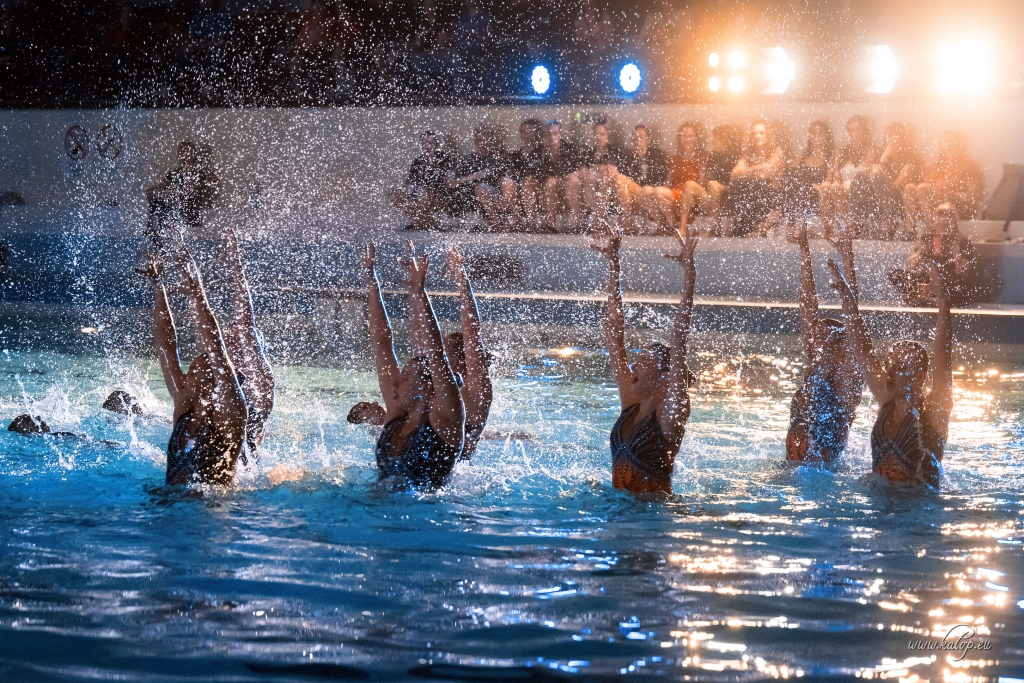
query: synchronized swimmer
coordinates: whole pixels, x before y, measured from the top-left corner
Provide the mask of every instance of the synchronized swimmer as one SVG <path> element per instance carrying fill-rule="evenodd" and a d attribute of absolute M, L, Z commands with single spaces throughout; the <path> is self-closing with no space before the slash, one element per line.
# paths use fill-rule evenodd
<path fill-rule="evenodd" d="M 938 312 L 931 354 L 917 341 L 894 342 L 882 360 L 875 352 L 859 308 L 851 231 L 837 218 L 828 233 L 842 265 L 829 258 L 830 285 L 842 297 L 843 321 L 820 317 L 806 229 L 801 223 L 794 236 L 800 250 L 800 310 L 805 372 L 792 401 L 785 459 L 805 464 L 832 463 L 842 456 L 866 384 L 880 406 L 871 435 L 872 471 L 890 481 L 939 487 L 952 403 L 950 274 L 934 261 L 925 264 Z M 210 306 L 199 269 L 179 234 L 152 251 L 140 273 L 151 281 L 154 294 L 154 336 L 163 377 L 174 404 L 173 428 L 167 449 L 166 483 L 171 486 L 230 485 L 238 462 L 256 458 L 274 402 L 275 379 L 256 320 L 235 232 L 229 228 L 224 234 L 223 266 L 230 275 L 233 313 L 229 325 L 222 327 Z M 405 266 L 412 356 L 403 366 L 399 363 L 376 269 L 375 244 L 367 244 L 361 264 L 368 289 L 367 319 L 383 405 L 362 402 L 353 408 L 348 421 L 383 426 L 374 448 L 379 479 L 395 486 L 430 490 L 446 485 L 457 462 L 471 458 L 484 432 L 493 399 L 489 352 L 483 344 L 479 311 L 460 251 L 453 247 L 447 257 L 448 278 L 458 287 L 461 331 L 443 336 L 425 288 L 429 257 L 416 254 L 411 242 Z M 670 493 L 673 468 L 691 410 L 690 390 L 696 381 L 687 364 L 687 347 L 694 302 L 696 233 L 684 223 L 678 232 L 679 254 L 664 254 L 683 269 L 683 284 L 669 343 L 654 342 L 631 362 L 626 349 L 620 271 L 621 230 L 608 230 L 590 246 L 607 258 L 610 276 L 604 334 L 612 372 L 621 400 L 621 413 L 610 433 L 613 487 L 636 493 Z M 182 370 L 168 290 L 183 294 L 188 301 L 198 353 L 186 371 Z M 943 235 L 958 221 L 955 207 L 945 202 L 934 210 L 931 229 Z M 10 429 L 28 435 L 50 433 L 43 421 L 24 414 L 11 422 Z M 115 392 L 103 407 L 126 414 L 142 414 L 135 398 Z M 930 369 L 931 391 L 925 391 Z"/>

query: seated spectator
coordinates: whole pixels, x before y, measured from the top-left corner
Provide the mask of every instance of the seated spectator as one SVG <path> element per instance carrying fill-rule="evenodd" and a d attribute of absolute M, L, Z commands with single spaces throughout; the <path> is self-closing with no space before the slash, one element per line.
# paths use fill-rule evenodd
<path fill-rule="evenodd" d="M 904 205 L 907 223 L 906 232 L 916 232 L 922 228 L 927 218 L 934 214 L 934 207 L 947 202 L 952 204 L 960 218 L 966 220 L 973 218 L 979 207 L 983 191 L 983 176 L 980 165 L 968 156 L 966 140 L 962 132 L 957 130 L 949 130 L 943 134 L 940 140 L 939 156 L 936 163 L 926 170 L 922 184 L 909 183 L 904 190 Z"/>
<path fill-rule="evenodd" d="M 913 141 L 906 126 L 898 122 L 891 122 L 886 128 L 884 134 L 884 146 L 878 160 L 872 167 L 870 174 L 874 187 L 874 196 L 878 199 L 879 220 L 876 224 L 878 229 L 868 237 L 890 240 L 897 236 L 897 228 L 905 223 L 904 218 L 903 195 L 905 187 L 909 184 L 918 182 L 922 170 L 920 160 L 914 147 Z M 913 232 L 901 231 L 900 239 L 913 239 Z"/>
<path fill-rule="evenodd" d="M 719 221 L 719 212 L 731 181 L 731 173 L 741 157 L 742 143 L 740 135 L 734 127 L 727 125 L 720 125 L 713 128 L 706 161 L 705 180 L 703 184 L 693 184 L 687 183 L 684 187 L 681 208 L 683 220 L 688 220 L 692 208 L 695 207 L 705 214 L 714 217 L 714 235 L 721 235 L 721 225 Z"/>
<path fill-rule="evenodd" d="M 820 216 L 819 193 L 830 175 L 835 157 L 835 151 L 833 134 L 827 122 L 819 120 L 810 124 L 807 144 L 798 161 L 784 172 L 783 182 L 785 215 L 788 223 L 793 226 L 810 216 Z"/>
<path fill-rule="evenodd" d="M 660 148 L 652 144 L 649 131 L 645 125 L 637 125 L 632 132 L 632 147 L 625 151 L 618 175 L 625 230 L 626 234 L 647 234 L 642 221 L 649 220 L 655 223 L 654 234 L 667 234 L 675 230 L 674 196 L 668 185 L 668 165 L 666 156 Z"/>
<path fill-rule="evenodd" d="M 848 120 L 846 128 L 850 144 L 842 148 L 829 181 L 822 185 L 819 197 L 821 210 L 826 215 L 855 221 L 859 230 L 860 222 L 874 214 L 875 203 L 868 174 L 877 160 L 878 152 L 873 144 L 872 122 L 866 115 L 855 115 Z"/>
<path fill-rule="evenodd" d="M 551 120 L 545 126 L 543 132 L 544 147 L 542 153 L 538 181 L 543 210 L 542 232 L 557 232 L 556 221 L 559 213 L 568 211 L 568 232 L 580 231 L 582 223 L 582 204 L 581 185 L 578 171 L 581 165 L 582 152 L 571 142 L 563 141 L 559 121 Z"/>
<path fill-rule="evenodd" d="M 623 162 L 626 153 L 611 141 L 611 132 L 605 119 L 601 118 L 592 125 L 592 147 L 586 151 L 579 173 L 585 204 L 594 220 L 600 224 L 602 228 L 607 228 L 609 209 L 614 197 L 618 197 L 621 185 L 618 180 L 618 168 Z"/>
<path fill-rule="evenodd" d="M 933 305 L 932 296 L 929 286 L 930 279 L 926 268 L 929 263 L 935 263 L 949 292 L 951 304 L 955 306 L 964 306 L 975 301 L 979 293 L 977 278 L 977 252 L 969 240 L 959 232 L 959 218 L 955 207 L 949 202 L 940 204 L 934 211 L 932 217 L 917 246 L 910 256 L 905 269 L 895 269 L 889 272 L 890 282 L 901 292 L 907 305 L 914 306 Z"/>
<path fill-rule="evenodd" d="M 478 207 L 488 228 L 497 231 L 509 231 L 512 227 L 512 218 L 516 195 L 515 185 L 510 176 L 510 158 L 501 148 L 494 128 L 486 124 L 481 124 L 473 131 L 474 151 L 462 157 L 456 171 L 450 175 L 449 186 L 454 191 L 455 201 L 459 206 Z"/>
<path fill-rule="evenodd" d="M 459 211 L 448 185 L 450 175 L 457 167 L 457 158 L 441 149 L 437 135 L 430 131 L 424 131 L 420 136 L 421 155 L 415 159 L 410 166 L 405 184 L 391 189 L 389 193 L 390 201 L 408 218 L 413 222 L 404 229 L 409 230 L 433 230 L 439 227 L 437 215 L 442 212 L 452 215 L 458 215 Z"/>
<path fill-rule="evenodd" d="M 145 232 L 159 250 L 163 245 L 164 220 L 180 222 L 180 227 L 197 227 L 201 225 L 200 209 L 209 208 L 217 194 L 219 181 L 206 155 L 200 155 L 195 143 L 186 140 L 180 143 L 177 154 L 179 165 L 167 173 L 163 182 L 147 188 L 146 195 L 149 206 L 149 220 Z"/>
<path fill-rule="evenodd" d="M 733 220 L 732 236 L 744 237 L 764 230 L 768 216 L 780 206 L 779 180 L 785 164 L 784 157 L 766 121 L 758 120 L 751 125 L 748 142 L 743 154 L 731 173 L 730 194 L 730 203 Z"/>
<path fill-rule="evenodd" d="M 704 189 L 707 183 L 708 155 L 705 149 L 703 127 L 696 123 L 688 122 L 681 125 L 677 133 L 677 154 L 672 157 L 669 168 L 669 182 L 675 201 L 680 206 L 682 234 L 686 234 L 691 213 L 694 208 L 702 211 L 708 203 L 709 193 Z"/>
<path fill-rule="evenodd" d="M 529 119 L 522 122 L 519 127 L 520 148 L 510 154 L 508 171 L 510 179 L 516 184 L 517 200 L 514 214 L 518 230 L 531 232 L 537 228 L 538 208 L 539 198 L 538 181 L 543 153 L 543 124 L 537 119 Z"/>

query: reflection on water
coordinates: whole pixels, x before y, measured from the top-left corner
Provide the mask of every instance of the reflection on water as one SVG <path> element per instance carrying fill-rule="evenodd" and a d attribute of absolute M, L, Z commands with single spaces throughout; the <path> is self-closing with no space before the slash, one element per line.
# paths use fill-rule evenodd
<path fill-rule="evenodd" d="M 943 492 L 896 490 L 870 476 L 868 434 L 874 407 L 865 396 L 846 456 L 832 468 L 791 467 L 782 462 L 789 401 L 801 368 L 791 348 L 754 349 L 737 340 L 727 354 L 704 343 L 695 355 L 700 382 L 669 499 L 635 499 L 611 489 L 607 433 L 617 414 L 617 391 L 606 380 L 600 351 L 560 343 L 544 349 L 513 348 L 503 351 L 491 431 L 471 463 L 459 466 L 450 488 L 435 494 L 385 493 L 374 487 L 373 430 L 344 422 L 349 405 L 376 397 L 376 380 L 358 360 L 353 369 L 280 368 L 278 402 L 260 461 L 239 474 L 237 487 L 192 498 L 170 495 L 161 489 L 171 409 L 154 362 L 12 351 L 0 357 L 0 416 L 37 411 L 54 427 L 79 436 L 35 438 L 0 433 L 0 680 L 140 679 L 160 670 L 161 679 L 290 680 L 292 676 L 343 678 L 366 672 L 386 681 L 409 676 L 483 680 L 497 666 L 508 680 L 540 680 L 535 671 L 584 676 L 656 674 L 679 680 L 836 677 L 955 682 L 1024 678 L 1024 442 L 1021 426 L 1024 354 L 970 349 L 956 375 L 956 397 Z M 139 395 L 146 417 L 101 415 L 98 406 L 113 387 Z"/>

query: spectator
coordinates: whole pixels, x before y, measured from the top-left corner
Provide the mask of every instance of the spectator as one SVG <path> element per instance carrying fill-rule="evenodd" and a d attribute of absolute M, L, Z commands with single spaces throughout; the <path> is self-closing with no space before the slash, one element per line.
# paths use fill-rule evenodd
<path fill-rule="evenodd" d="M 313 0 L 300 25 L 294 41 L 289 66 L 291 89 L 301 100 L 322 100 L 326 92 L 335 90 L 338 85 L 338 72 L 343 69 L 347 59 L 361 44 L 361 30 L 355 17 L 344 8 L 333 4 L 328 5 L 324 0 Z"/>
<path fill-rule="evenodd" d="M 516 194 L 515 184 L 510 177 L 511 158 L 500 148 L 495 129 L 488 124 L 480 124 L 473 132 L 474 151 L 464 156 L 457 170 L 450 178 L 449 184 L 454 190 L 459 206 L 474 206 L 479 208 L 483 218 L 489 229 L 497 231 L 509 231 L 512 227 L 512 217 Z"/>
<path fill-rule="evenodd" d="M 904 189 L 908 184 L 918 182 L 922 170 L 920 160 L 915 150 L 913 141 L 906 126 L 898 122 L 891 122 L 886 128 L 884 134 L 884 146 L 877 162 L 873 165 L 870 174 L 874 184 L 874 194 L 879 203 L 879 229 L 875 236 L 882 239 L 894 239 L 898 226 L 905 225 L 904 217 L 903 196 Z M 905 231 L 899 236 L 903 239 L 913 239 L 914 233 Z"/>
<path fill-rule="evenodd" d="M 697 200 L 700 196 L 710 198 L 704 188 L 707 183 L 708 157 L 705 147 L 703 127 L 696 123 L 688 122 L 682 124 L 677 133 L 677 154 L 672 157 L 669 171 L 670 183 L 675 201 L 680 206 L 681 222 L 680 228 L 683 234 L 687 234 L 687 228 L 693 208 L 703 209 L 709 202 Z"/>
<path fill-rule="evenodd" d="M 829 216 L 852 218 L 859 222 L 871 217 L 873 208 L 878 204 L 874 200 L 871 183 L 868 175 L 876 161 L 878 155 L 872 141 L 873 133 L 871 120 L 865 115 L 855 115 L 848 120 L 846 128 L 850 143 L 842 149 L 829 182 L 823 185 L 819 197 L 822 209 Z"/>
<path fill-rule="evenodd" d="M 405 183 L 401 186 L 392 188 L 388 195 L 391 201 L 411 222 L 404 230 L 433 230 L 439 227 L 437 215 L 442 212 L 452 215 L 458 213 L 450 190 L 448 186 L 449 176 L 457 166 L 457 160 L 450 154 L 441 149 L 437 135 L 430 131 L 424 131 L 420 136 L 421 155 L 414 160 L 410 166 Z"/>
<path fill-rule="evenodd" d="M 145 232 L 159 250 L 163 247 L 164 220 L 180 221 L 180 227 L 197 227 L 201 225 L 200 209 L 209 208 L 217 194 L 219 181 L 206 154 L 201 154 L 193 142 L 187 140 L 180 143 L 177 151 L 178 166 L 169 171 L 162 182 L 147 189 L 146 195 L 149 206 L 150 219 Z"/>
<path fill-rule="evenodd" d="M 966 139 L 960 130 L 948 130 L 940 138 L 938 161 L 925 172 L 923 184 L 909 183 L 904 190 L 904 204 L 907 223 L 906 232 L 915 231 L 923 225 L 926 218 L 934 214 L 934 208 L 945 201 L 952 205 L 961 219 L 967 220 L 973 218 L 980 204 L 983 188 L 983 176 L 980 165 L 968 156 Z"/>
<path fill-rule="evenodd" d="M 582 224 L 582 205 L 581 184 L 578 171 L 582 164 L 582 153 L 573 143 L 563 140 L 560 123 L 556 120 L 550 120 L 543 129 L 543 148 L 538 180 L 543 214 L 541 230 L 545 232 L 557 232 L 557 216 L 561 213 L 568 212 L 568 231 L 579 231 Z"/>
<path fill-rule="evenodd" d="M 775 139 L 767 122 L 763 120 L 757 120 L 751 125 L 748 142 L 743 154 L 732 171 L 730 186 L 730 201 L 734 222 L 731 235 L 741 237 L 765 231 L 767 218 L 779 205 L 779 180 L 784 167 L 784 156 Z"/>
<path fill-rule="evenodd" d="M 809 216 L 820 216 L 819 193 L 832 171 L 835 158 L 834 138 L 829 123 L 820 120 L 810 123 L 808 142 L 797 163 L 792 167 L 784 171 L 783 187 L 787 221 L 792 225 Z"/>
<path fill-rule="evenodd" d="M 514 216 L 520 230 L 531 231 L 537 227 L 538 207 L 538 178 L 541 172 L 541 164 L 543 153 L 543 124 L 537 119 L 529 119 L 522 122 L 519 127 L 520 148 L 510 155 L 508 172 L 510 178 L 515 184 L 517 192 L 517 204 Z"/>
<path fill-rule="evenodd" d="M 906 304 L 912 306 L 932 305 L 932 295 L 928 286 L 930 281 L 926 268 L 929 263 L 936 264 L 949 291 L 951 306 L 964 306 L 976 300 L 979 293 L 977 278 L 977 253 L 970 240 L 959 232 L 959 217 L 956 209 L 950 202 L 940 204 L 934 211 L 932 217 L 917 246 L 910 256 L 905 269 L 895 269 L 889 273 L 889 280 L 903 296 Z"/>
<path fill-rule="evenodd" d="M 668 165 L 666 156 L 660 148 L 652 144 L 649 131 L 645 125 L 637 125 L 632 132 L 632 147 L 626 151 L 618 175 L 626 232 L 637 234 L 647 233 L 642 223 L 646 219 L 655 223 L 655 234 L 663 234 L 673 231 L 675 226 L 674 197 L 670 188 L 666 186 L 668 181 Z"/>
<path fill-rule="evenodd" d="M 625 157 L 625 153 L 611 141 L 611 132 L 605 119 L 600 118 L 592 125 L 592 146 L 584 156 L 584 162 L 579 171 L 585 204 L 594 219 L 600 223 L 607 223 L 609 208 L 613 196 L 618 197 L 620 185 L 618 178 L 618 169 Z"/>

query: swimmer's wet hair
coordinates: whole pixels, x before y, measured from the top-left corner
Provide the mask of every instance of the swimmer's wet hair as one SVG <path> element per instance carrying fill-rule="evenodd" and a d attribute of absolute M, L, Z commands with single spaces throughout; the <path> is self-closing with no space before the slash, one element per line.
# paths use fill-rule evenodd
<path fill-rule="evenodd" d="M 450 333 L 444 337 L 445 348 L 450 355 L 456 358 L 464 365 L 466 360 L 465 353 L 464 339 L 462 333 Z M 494 360 L 494 356 L 489 350 L 484 350 L 486 365 L 491 365 Z"/>
<path fill-rule="evenodd" d="M 902 356 L 910 356 L 926 374 L 930 364 L 929 354 L 923 345 L 918 342 L 910 340 L 902 340 L 896 342 L 890 347 L 888 356 L 894 352 Z M 891 373 L 893 369 L 887 361 L 885 369 L 887 374 Z"/>
<path fill-rule="evenodd" d="M 347 416 L 347 422 L 354 424 L 369 424 L 377 426 L 382 426 L 386 415 L 385 409 L 379 404 L 375 402 L 361 402 L 354 405 L 350 410 Z"/>
<path fill-rule="evenodd" d="M 659 372 L 664 373 L 669 371 L 671 367 L 671 349 L 664 343 L 659 341 L 653 343 L 646 348 L 656 356 L 658 363 L 658 368 Z"/>
<path fill-rule="evenodd" d="M 51 429 L 41 417 L 27 414 L 21 414 L 12 419 L 8 427 L 8 431 L 12 431 L 24 435 L 50 433 Z"/>

